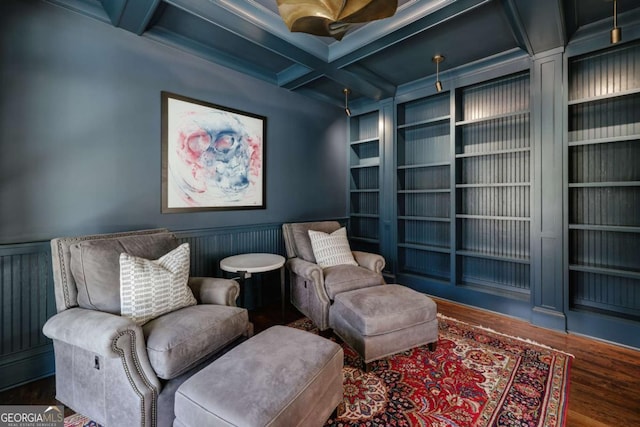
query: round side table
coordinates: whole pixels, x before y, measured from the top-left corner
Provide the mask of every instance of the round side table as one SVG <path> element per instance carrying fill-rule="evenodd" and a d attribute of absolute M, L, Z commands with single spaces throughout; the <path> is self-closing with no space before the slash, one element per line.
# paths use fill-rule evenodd
<path fill-rule="evenodd" d="M 221 270 L 232 273 L 237 273 L 241 282 L 241 300 L 244 307 L 244 293 L 242 288 L 246 279 L 251 277 L 252 273 L 262 273 L 280 269 L 280 285 L 282 316 L 284 320 L 285 302 L 285 257 L 276 254 L 264 253 L 248 253 L 231 256 L 220 260 L 220 266 Z"/>

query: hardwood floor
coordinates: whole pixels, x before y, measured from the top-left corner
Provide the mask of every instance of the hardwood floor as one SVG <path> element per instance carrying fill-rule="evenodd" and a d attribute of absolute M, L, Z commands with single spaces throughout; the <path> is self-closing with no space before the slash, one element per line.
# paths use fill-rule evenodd
<path fill-rule="evenodd" d="M 640 426 L 640 351 L 635 350 L 579 336 L 549 330 L 537 327 L 520 320 L 435 298 L 439 313 L 472 324 L 488 327 L 498 332 L 531 340 L 575 355 L 571 370 L 570 387 L 567 427 L 588 427 L 613 426 L 617 427 Z M 8 390 L 0 393 L 0 404 L 55 404 L 55 384 L 53 376 Z M 275 304 L 249 313 L 257 333 L 274 324 L 283 324 L 279 304 Z M 285 315 L 284 323 L 288 323 L 302 317 L 293 307 L 288 306 Z"/>

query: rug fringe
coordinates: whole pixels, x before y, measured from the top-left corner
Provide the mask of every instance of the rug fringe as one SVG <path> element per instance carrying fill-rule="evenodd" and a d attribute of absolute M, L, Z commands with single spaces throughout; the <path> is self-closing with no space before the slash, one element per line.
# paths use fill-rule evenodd
<path fill-rule="evenodd" d="M 535 341 L 530 339 L 516 336 L 509 335 L 481 325 L 473 324 L 451 317 L 444 315 L 440 313 L 437 313 L 437 316 L 445 320 L 450 320 L 454 321 L 476 328 L 480 329 L 499 335 L 513 339 L 515 339 L 526 343 L 567 355 L 568 356 L 575 359 L 574 355 L 565 351 L 556 349 L 552 347 Z"/>

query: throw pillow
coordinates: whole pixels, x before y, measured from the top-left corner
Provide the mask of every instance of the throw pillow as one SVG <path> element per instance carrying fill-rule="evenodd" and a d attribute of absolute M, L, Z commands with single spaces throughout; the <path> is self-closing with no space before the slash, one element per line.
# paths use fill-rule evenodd
<path fill-rule="evenodd" d="M 120 283 L 121 315 L 130 318 L 140 325 L 164 314 L 188 306 L 197 304 L 196 300 L 187 284 L 189 276 L 190 254 L 189 244 L 185 243 L 156 260 L 150 260 L 125 253 L 120 254 Z"/>
<path fill-rule="evenodd" d="M 330 234 L 313 230 L 308 231 L 316 263 L 323 268 L 339 265 L 358 265 L 354 258 L 350 248 L 345 227 L 343 227 Z"/>

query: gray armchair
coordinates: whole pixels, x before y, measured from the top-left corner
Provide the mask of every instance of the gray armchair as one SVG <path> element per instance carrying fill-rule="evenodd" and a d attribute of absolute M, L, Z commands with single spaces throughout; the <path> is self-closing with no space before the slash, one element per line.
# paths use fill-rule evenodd
<path fill-rule="evenodd" d="M 162 315 L 140 326 L 129 318 L 120 316 L 119 257 L 121 252 L 148 259 L 157 259 L 180 244 L 173 234 L 164 229 L 132 232 L 52 239 L 51 243 L 57 314 L 47 321 L 43 329 L 44 334 L 53 340 L 56 372 L 56 398 L 70 408 L 105 426 L 171 426 L 174 418 L 174 394 L 179 385 L 210 362 L 227 347 L 253 334 L 246 309 L 234 306 L 240 287 L 234 280 L 189 277 L 189 285 L 198 303 Z"/>
<path fill-rule="evenodd" d="M 321 331 L 329 329 L 329 311 L 335 296 L 339 293 L 371 286 L 385 285 L 384 279 L 381 273 L 385 265 L 385 260 L 381 255 L 358 251 L 352 251 L 354 258 L 358 265 L 340 265 L 329 267 L 323 269 L 316 263 L 308 231 L 312 230 L 331 233 L 339 229 L 341 225 L 336 221 L 289 223 L 283 224 L 283 232 L 288 259 L 286 265 L 290 272 L 291 302 L 298 310 L 313 321 Z"/>

